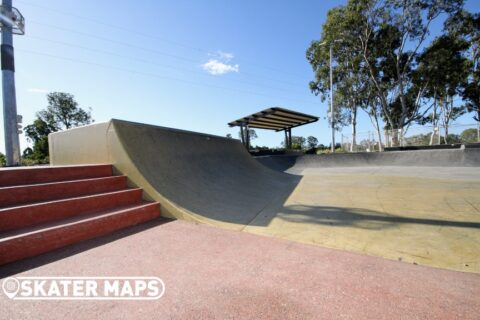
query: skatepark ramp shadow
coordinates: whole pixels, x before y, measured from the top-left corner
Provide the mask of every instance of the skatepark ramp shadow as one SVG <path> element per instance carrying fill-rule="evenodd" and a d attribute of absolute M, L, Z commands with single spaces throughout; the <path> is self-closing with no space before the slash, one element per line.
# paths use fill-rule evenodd
<path fill-rule="evenodd" d="M 240 230 L 253 221 L 263 211 L 272 205 L 283 204 L 299 182 L 301 177 L 284 173 L 269 169 L 253 159 L 238 140 L 180 130 L 113 119 L 108 122 L 95 124 L 55 133 L 49 135 L 50 159 L 52 165 L 61 165 L 107 163 L 113 164 L 117 174 L 126 175 L 131 186 L 141 186 L 144 190 L 146 199 L 158 201 L 161 205 L 162 215 L 166 217 L 188 220 Z"/>
<path fill-rule="evenodd" d="M 291 205 L 282 208 L 277 215 L 279 219 L 293 223 L 314 224 L 321 224 L 333 227 L 352 227 L 373 230 L 392 228 L 399 224 L 421 224 L 431 226 L 466 228 L 480 229 L 480 222 L 468 221 L 457 221 L 437 219 L 431 219 L 411 217 L 405 217 L 387 213 L 361 208 L 348 208 L 325 206 Z"/>

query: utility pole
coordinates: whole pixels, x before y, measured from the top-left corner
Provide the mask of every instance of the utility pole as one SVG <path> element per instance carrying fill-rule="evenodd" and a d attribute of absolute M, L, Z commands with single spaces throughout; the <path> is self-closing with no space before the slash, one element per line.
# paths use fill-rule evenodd
<path fill-rule="evenodd" d="M 330 77 L 330 118 L 332 134 L 332 142 L 331 149 L 332 153 L 335 153 L 335 125 L 334 115 L 333 94 L 333 61 L 333 57 L 332 59 L 333 53 L 333 47 L 332 42 L 329 47 Z"/>
<path fill-rule="evenodd" d="M 24 34 L 24 21 L 23 17 L 16 9 L 12 7 L 12 0 L 3 0 L 0 11 L 1 29 L 1 60 L 2 78 L 3 100 L 4 129 L 6 158 L 7 166 L 16 166 L 20 164 L 20 150 L 18 130 L 18 122 L 20 118 L 17 115 L 16 94 L 14 72 L 14 61 L 13 34 Z"/>
<path fill-rule="evenodd" d="M 335 153 L 335 123 L 334 108 L 333 97 L 334 93 L 333 88 L 333 44 L 339 42 L 343 42 L 343 40 L 341 39 L 336 39 L 329 43 L 325 41 L 320 44 L 320 46 L 327 45 L 329 45 L 329 63 L 330 91 L 330 117 L 329 117 L 332 133 L 332 140 L 331 149 L 332 153 Z"/>

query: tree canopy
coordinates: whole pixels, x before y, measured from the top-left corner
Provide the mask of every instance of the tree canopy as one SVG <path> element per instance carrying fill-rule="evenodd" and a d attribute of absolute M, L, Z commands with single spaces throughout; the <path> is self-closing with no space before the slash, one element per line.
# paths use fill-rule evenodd
<path fill-rule="evenodd" d="M 24 152 L 24 157 L 40 162 L 44 162 L 48 161 L 49 150 L 48 141 L 48 135 L 51 133 L 75 127 L 92 123 L 93 121 L 90 110 L 87 111 L 79 107 L 72 94 L 60 92 L 52 92 L 47 95 L 48 107 L 36 113 L 36 118 L 33 123 L 25 127 L 25 132 L 27 139 L 33 143 L 33 149 L 27 148 Z"/>
<path fill-rule="evenodd" d="M 406 130 L 414 123 L 432 122 L 432 108 L 437 108 L 434 116 L 438 121 L 441 113 L 443 125 L 448 129 L 448 123 L 467 110 L 476 113 L 475 118 L 479 122 L 480 114 L 480 77 L 478 65 L 479 56 L 480 14 L 472 14 L 463 10 L 463 0 L 349 0 L 347 4 L 333 8 L 327 14 L 320 39 L 312 41 L 305 54 L 314 72 L 314 79 L 309 84 L 311 91 L 325 100 L 330 95 L 330 47 L 333 54 L 333 77 L 336 129 L 349 124 L 352 126 L 352 135 L 355 140 L 356 109 L 364 110 L 370 117 L 380 137 L 379 119 L 383 124 L 384 129 Z M 429 37 L 432 24 L 439 18 L 444 20 L 444 32 L 436 38 Z M 456 95 L 460 95 L 466 103 L 462 106 L 453 102 Z"/>

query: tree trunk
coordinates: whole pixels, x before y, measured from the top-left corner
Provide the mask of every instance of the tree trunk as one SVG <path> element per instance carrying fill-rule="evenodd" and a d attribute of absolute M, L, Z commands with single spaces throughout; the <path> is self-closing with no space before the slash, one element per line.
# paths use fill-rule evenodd
<path fill-rule="evenodd" d="M 448 96 L 445 96 L 444 103 L 444 120 L 443 122 L 445 135 L 444 136 L 444 144 L 448 144 L 448 130 L 450 114 L 448 106 Z"/>
<path fill-rule="evenodd" d="M 385 117 L 387 122 L 390 126 L 391 128 L 395 127 L 393 122 L 390 114 L 388 111 L 388 102 L 387 100 L 384 92 L 380 86 L 374 75 L 374 73 L 371 65 L 369 62 L 365 52 L 364 51 L 363 57 L 368 69 L 370 79 L 371 79 L 375 87 L 380 104 L 383 114 Z"/>
<path fill-rule="evenodd" d="M 391 129 L 391 142 L 392 140 L 391 146 L 394 147 L 400 146 L 399 131 L 398 129 Z"/>
<path fill-rule="evenodd" d="M 350 152 L 355 152 L 356 150 L 356 126 L 357 108 L 356 106 L 352 106 L 351 113 L 352 111 L 351 119 L 352 119 L 351 123 L 352 131 L 352 142 L 350 148 Z"/>
<path fill-rule="evenodd" d="M 383 151 L 382 143 L 382 139 L 380 127 L 378 120 L 377 114 L 375 108 L 374 110 L 373 108 L 372 113 L 368 112 L 367 113 L 370 119 L 372 124 L 376 130 L 378 138 L 378 148 L 380 152 Z M 374 108 L 376 107 L 371 107 Z"/>
<path fill-rule="evenodd" d="M 437 105 L 436 90 L 434 93 L 434 104 L 432 118 L 432 133 L 430 139 L 429 145 L 433 145 L 433 141 L 436 131 L 438 134 L 438 130 L 436 130 L 437 124 L 436 117 L 437 109 Z"/>
<path fill-rule="evenodd" d="M 377 130 L 378 142 L 378 151 L 381 152 L 383 151 L 383 149 L 381 133 L 379 126 L 377 126 Z M 377 122 L 378 124 L 378 119 Z"/>
<path fill-rule="evenodd" d="M 480 122 L 477 122 L 477 142 L 480 142 Z"/>
<path fill-rule="evenodd" d="M 398 80 L 400 95 L 401 110 L 402 110 L 400 118 L 400 121 L 398 125 L 399 127 L 396 129 L 403 129 L 407 116 L 407 108 L 405 96 L 405 92 L 403 80 L 403 74 L 400 70 L 399 61 L 400 63 L 400 56 L 397 56 L 396 63 L 396 67 Z M 398 136 L 398 132 L 397 135 L 395 136 Z"/>

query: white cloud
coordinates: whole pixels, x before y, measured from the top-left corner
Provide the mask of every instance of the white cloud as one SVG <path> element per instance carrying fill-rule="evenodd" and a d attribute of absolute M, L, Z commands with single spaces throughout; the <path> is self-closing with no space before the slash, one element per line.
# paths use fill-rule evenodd
<path fill-rule="evenodd" d="M 216 59 L 210 59 L 208 62 L 202 65 L 202 68 L 209 73 L 213 75 L 220 75 L 225 74 L 231 72 L 239 72 L 239 65 L 237 64 L 233 65 L 225 63 L 222 62 Z"/>
<path fill-rule="evenodd" d="M 28 88 L 27 91 L 33 93 L 47 93 L 50 91 L 45 89 L 39 88 Z"/>
<path fill-rule="evenodd" d="M 210 58 L 206 63 L 202 65 L 202 68 L 209 73 L 213 75 L 220 75 L 225 74 L 231 72 L 239 72 L 239 64 L 230 64 L 230 62 L 234 57 L 233 53 L 224 52 L 219 50 L 214 53 L 209 54 Z"/>

